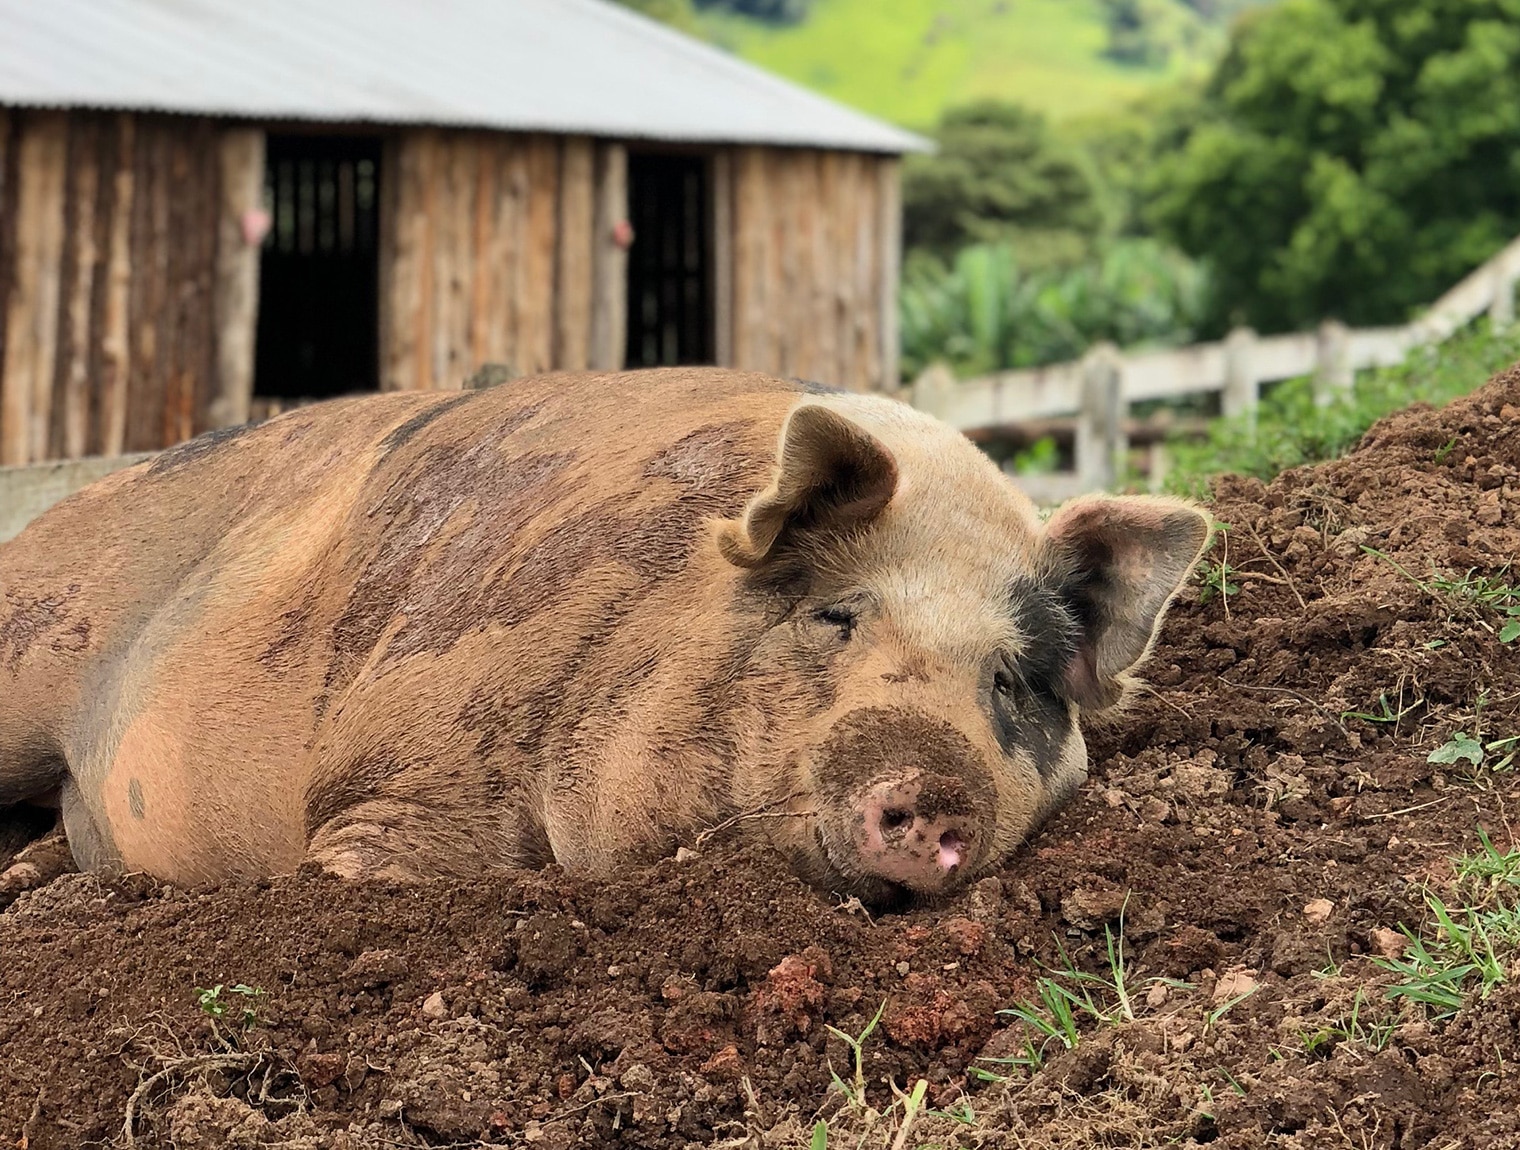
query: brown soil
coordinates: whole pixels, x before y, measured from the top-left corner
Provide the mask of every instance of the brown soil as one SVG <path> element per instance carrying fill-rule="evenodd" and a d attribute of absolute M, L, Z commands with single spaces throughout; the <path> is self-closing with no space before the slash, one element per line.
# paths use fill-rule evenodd
<path fill-rule="evenodd" d="M 1213 557 L 1239 569 L 1229 598 L 1189 591 L 1174 611 L 1141 693 L 1123 722 L 1092 734 L 1093 777 L 1079 799 L 1006 869 L 945 906 L 874 919 L 801 886 L 765 849 L 713 846 L 611 884 L 576 882 L 555 871 L 421 890 L 343 884 L 317 874 L 195 891 L 66 875 L 0 912 L 0 1145 L 45 1148 L 127 1144 L 162 1146 L 400 1147 L 450 1145 L 805 1146 L 818 1114 L 831 1119 L 834 1145 L 887 1145 L 901 1107 L 881 1119 L 830 1089 L 831 1070 L 853 1082 L 851 1051 L 828 1027 L 859 1034 L 883 1002 L 882 1024 L 863 1045 L 867 1102 L 879 1112 L 921 1075 L 938 1114 L 920 1118 L 906 1144 L 1045 1146 L 1515 1147 L 1520 1137 L 1520 980 L 1438 1023 L 1408 1008 L 1386 1046 L 1318 1033 L 1397 1020 L 1371 953 L 1398 924 L 1427 925 L 1423 890 L 1450 885 L 1449 857 L 1474 848 L 1479 825 L 1505 850 L 1516 776 L 1425 761 L 1454 729 L 1520 734 L 1520 645 L 1500 646 L 1492 614 L 1422 588 L 1363 546 L 1376 547 L 1416 576 L 1498 573 L 1520 550 L 1520 371 L 1443 411 L 1410 410 L 1379 423 L 1349 459 L 1260 482 L 1224 482 L 1215 512 L 1231 529 Z M 1087 1019 L 1074 1051 L 1052 1045 L 1038 1074 L 983 1060 L 1019 1054 L 1029 1033 L 1000 1010 L 1035 993 L 1035 977 L 1065 949 L 1083 970 L 1101 973 L 1120 913 L 1135 1020 L 1106 1026 Z M 222 991 L 229 1013 L 218 1023 L 197 1005 L 197 988 L 241 983 L 264 991 L 253 998 Z M 1396 724 L 1345 716 L 1378 711 L 1386 697 Z M 977 1066 L 1011 1076 L 1001 1084 L 970 1073 Z"/>

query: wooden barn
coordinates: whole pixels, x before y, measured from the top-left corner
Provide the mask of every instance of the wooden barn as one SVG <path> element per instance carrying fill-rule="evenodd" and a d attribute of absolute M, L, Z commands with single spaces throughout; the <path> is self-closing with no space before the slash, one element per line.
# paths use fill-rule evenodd
<path fill-rule="evenodd" d="M 455 388 L 483 362 L 503 363 L 515 373 L 696 363 L 732 365 L 866 389 L 897 385 L 895 302 L 900 240 L 898 157 L 922 141 L 782 81 L 604 0 L 45 0 L 0 0 L 0 465 L 148 450 L 313 399 L 367 390 Z"/>

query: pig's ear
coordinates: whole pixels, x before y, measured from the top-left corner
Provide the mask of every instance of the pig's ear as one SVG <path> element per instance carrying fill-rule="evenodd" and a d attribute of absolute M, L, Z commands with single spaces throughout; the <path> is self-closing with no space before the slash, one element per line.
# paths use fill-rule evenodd
<path fill-rule="evenodd" d="M 728 561 L 742 567 L 756 567 L 785 543 L 812 536 L 846 533 L 872 521 L 887 506 L 897 488 L 898 472 L 894 456 L 877 438 L 841 414 L 821 404 L 804 404 L 791 412 L 781 433 L 777 471 L 770 485 L 752 499 L 739 519 L 720 523 L 717 537 L 720 551 Z"/>
<path fill-rule="evenodd" d="M 1082 498 L 1062 506 L 1048 523 L 1043 541 L 1048 574 L 1075 615 L 1080 627 L 1077 649 L 1065 672 L 1065 690 L 1070 699 L 1085 709 L 1100 710 L 1118 702 L 1124 691 L 1125 673 L 1147 655 L 1167 606 L 1200 557 L 1209 538 L 1212 520 L 1203 512 L 1184 502 L 1154 497 Z"/>

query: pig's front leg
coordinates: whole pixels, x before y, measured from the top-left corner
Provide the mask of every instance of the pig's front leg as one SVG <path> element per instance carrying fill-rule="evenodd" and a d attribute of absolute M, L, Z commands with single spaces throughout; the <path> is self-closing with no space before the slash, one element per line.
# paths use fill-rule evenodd
<path fill-rule="evenodd" d="M 306 859 L 343 878 L 413 882 L 441 878 L 467 879 L 495 869 L 542 865 L 544 861 L 532 847 L 533 834 L 525 834 L 512 821 L 455 809 L 443 809 L 402 799 L 376 799 L 355 805 L 316 828 L 309 841 Z"/>

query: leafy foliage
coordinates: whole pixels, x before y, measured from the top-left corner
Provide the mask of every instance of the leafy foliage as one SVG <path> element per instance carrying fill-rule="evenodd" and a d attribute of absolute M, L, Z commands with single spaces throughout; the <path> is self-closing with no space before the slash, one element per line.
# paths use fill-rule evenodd
<path fill-rule="evenodd" d="M 930 257 L 909 261 L 900 300 L 904 372 L 910 378 L 937 359 L 948 362 L 961 377 L 1078 357 L 1096 341 L 1111 340 L 1123 346 L 1187 343 L 1207 287 L 1198 267 L 1153 240 L 1124 240 L 1111 245 L 1100 256 L 1073 268 L 1028 273 L 1008 245 L 973 245 L 959 252 L 948 266 Z"/>
<path fill-rule="evenodd" d="M 1499 851 L 1486 832 L 1479 827 L 1480 850 L 1452 860 L 1456 879 L 1454 900 L 1444 900 L 1428 890 L 1425 897 L 1434 924 L 1420 934 L 1401 926 L 1409 944 L 1404 955 L 1395 959 L 1373 958 L 1374 964 L 1400 977 L 1400 981 L 1387 991 L 1388 998 L 1423 1005 L 1430 1016 L 1439 1019 L 1452 1016 L 1475 997 L 1486 997 L 1494 988 L 1514 978 L 1514 960 L 1520 953 L 1520 850 Z"/>
<path fill-rule="evenodd" d="M 1152 219 L 1165 235 L 1210 264 L 1217 288 L 1209 320 L 1215 330 L 1241 320 L 1266 331 L 1306 327 L 1330 315 L 1356 325 L 1400 321 L 1492 254 L 1520 229 L 1520 0 L 1288 0 L 1237 21 L 1229 50 L 1206 89 L 1198 121 L 1173 141 L 1161 141 L 1150 177 Z"/>
<path fill-rule="evenodd" d="M 938 152 L 932 156 L 912 156 L 905 165 L 903 188 L 905 242 L 909 248 L 926 248 L 944 255 L 968 243 L 989 242 L 1034 233 L 1066 240 L 1067 254 L 1080 254 L 1086 244 L 1082 236 L 1094 232 L 1100 222 L 1091 181 L 1075 157 L 1055 142 L 1043 116 L 1017 105 L 995 101 L 982 101 L 946 112 L 936 133 Z"/>
<path fill-rule="evenodd" d="M 749 18 L 772 23 L 785 24 L 798 23 L 807 19 L 814 0 L 696 0 L 697 6 L 703 9 L 719 9 Z"/>
<path fill-rule="evenodd" d="M 686 32 L 693 33 L 697 31 L 696 17 L 691 0 L 615 0 L 625 6 Z"/>
<path fill-rule="evenodd" d="M 1262 0 L 1100 0 L 1108 38 L 1104 52 L 1110 59 L 1138 67 L 1160 67 L 1166 65 L 1175 51 L 1198 48 L 1204 30 L 1208 25 L 1226 23 L 1237 14 Z"/>

